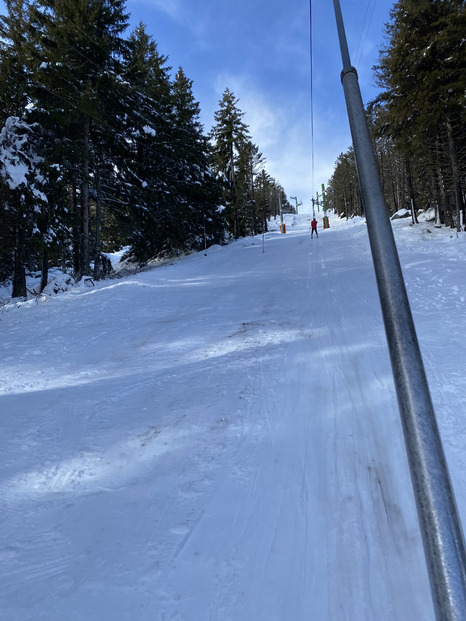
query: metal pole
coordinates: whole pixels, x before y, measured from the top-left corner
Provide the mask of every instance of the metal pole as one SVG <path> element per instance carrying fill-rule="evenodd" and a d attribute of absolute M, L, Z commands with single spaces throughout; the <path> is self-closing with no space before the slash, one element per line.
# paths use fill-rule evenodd
<path fill-rule="evenodd" d="M 396 247 L 385 201 L 358 82 L 357 72 L 350 62 L 339 1 L 333 0 L 343 63 L 342 80 L 355 154 L 362 200 L 364 208 L 392 367 L 422 537 L 437 621 L 466 621 L 466 555 L 463 534 L 427 381 Z"/>
<path fill-rule="evenodd" d="M 207 248 L 206 229 L 206 219 L 205 212 L 203 212 L 203 226 L 204 244 L 204 254 L 206 257 L 207 253 L 206 252 Z"/>
<path fill-rule="evenodd" d="M 327 210 L 327 204 L 326 197 L 325 186 L 322 182 L 321 186 L 322 190 L 322 194 L 323 208 L 324 214 Z"/>
<path fill-rule="evenodd" d="M 283 220 L 282 205 L 281 196 L 279 193 L 278 199 L 279 203 L 280 221 L 280 232 L 283 233 L 284 233 Z"/>

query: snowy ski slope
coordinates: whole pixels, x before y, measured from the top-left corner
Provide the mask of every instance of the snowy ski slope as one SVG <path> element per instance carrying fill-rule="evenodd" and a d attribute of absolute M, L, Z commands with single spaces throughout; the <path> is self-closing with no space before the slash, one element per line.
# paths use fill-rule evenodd
<path fill-rule="evenodd" d="M 310 239 L 308 215 L 286 216 L 287 234 L 281 236 L 276 223 L 265 237 L 249 238 L 136 275 L 77 288 L 44 301 L 5 305 L 0 313 L 1 528 L 0 533 L 0 618 L 12 621 L 433 621 L 434 616 L 364 220 L 331 221 L 331 228 Z M 466 522 L 466 420 L 463 401 L 466 390 L 464 323 L 466 241 L 425 223 L 415 229 L 404 219 L 393 223 L 461 517 Z"/>

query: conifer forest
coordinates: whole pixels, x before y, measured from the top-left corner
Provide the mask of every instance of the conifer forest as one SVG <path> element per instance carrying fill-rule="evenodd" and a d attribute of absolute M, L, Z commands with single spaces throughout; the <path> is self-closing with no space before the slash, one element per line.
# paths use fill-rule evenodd
<path fill-rule="evenodd" d="M 378 162 L 387 205 L 391 214 L 401 209 L 410 209 L 415 223 L 417 209 L 435 208 L 437 223 L 463 231 L 466 220 L 464 213 L 466 186 L 466 125 L 465 104 L 466 82 L 466 13 L 464 0 L 399 0 L 392 8 L 377 66 L 373 67 L 376 83 L 381 90 L 379 96 L 366 107 L 368 121 Z M 338 157 L 328 190 L 328 201 L 332 209 L 344 216 L 362 215 L 354 153 L 351 148 Z"/>
<path fill-rule="evenodd" d="M 12 282 L 12 297 L 26 297 L 26 273 L 41 272 L 41 289 L 46 287 L 50 266 L 60 267 L 76 279 L 105 277 L 111 268 L 105 254 L 126 246 L 128 258 L 143 267 L 148 261 L 200 249 L 235 238 L 267 231 L 267 219 L 279 211 L 293 211 L 281 184 L 267 173 L 265 158 L 253 140 L 236 96 L 226 87 L 208 134 L 200 122 L 200 106 L 193 95 L 192 82 L 181 67 L 175 73 L 142 22 L 131 33 L 124 0 L 5 0 L 5 14 L 0 16 L 0 282 Z M 463 227 L 466 178 L 465 70 L 465 12 L 462 0 L 402 0 L 394 4 L 375 74 L 381 94 L 366 107 L 390 213 L 403 208 L 412 209 L 414 221 L 417 208 L 435 207 L 438 222 L 459 230 Z M 352 148 L 340 155 L 328 185 L 328 208 L 346 217 L 363 214 Z"/>
<path fill-rule="evenodd" d="M 192 82 L 180 67 L 175 74 L 142 23 L 130 33 L 124 0 L 7 0 L 5 15 L 0 16 L 0 282 L 12 281 L 12 297 L 26 297 L 26 273 L 41 272 L 41 290 L 47 285 L 49 266 L 59 266 L 76 279 L 105 277 L 111 268 L 104 253 L 127 247 L 127 257 L 142 267 L 148 261 L 204 248 L 234 238 L 263 231 L 271 214 L 276 216 L 280 196 L 284 212 L 292 210 L 281 185 L 266 172 L 264 157 L 252 140 L 235 95 L 226 87 L 211 132 L 207 135 L 199 120 L 200 108 L 192 93 Z"/>

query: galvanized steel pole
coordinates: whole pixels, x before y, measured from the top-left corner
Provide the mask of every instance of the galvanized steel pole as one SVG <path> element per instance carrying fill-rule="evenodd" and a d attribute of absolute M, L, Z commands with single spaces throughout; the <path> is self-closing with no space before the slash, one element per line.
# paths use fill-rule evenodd
<path fill-rule="evenodd" d="M 430 394 L 392 229 L 389 219 L 360 91 L 356 69 L 351 66 L 339 0 L 333 0 L 343 63 L 342 81 L 350 125 L 362 199 L 366 220 L 397 395 L 418 515 L 423 541 L 436 617 L 438 621 L 466 621 L 466 555 L 462 529 Z"/>

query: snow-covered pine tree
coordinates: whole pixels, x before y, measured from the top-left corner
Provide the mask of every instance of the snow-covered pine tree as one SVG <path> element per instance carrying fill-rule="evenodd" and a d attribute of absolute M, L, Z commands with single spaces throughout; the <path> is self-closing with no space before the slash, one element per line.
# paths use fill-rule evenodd
<path fill-rule="evenodd" d="M 28 72 L 27 21 L 27 2 L 23 0 L 8 0 L 5 4 L 6 11 L 4 15 L 0 15 L 0 131 L 4 126 L 9 117 L 21 118 L 24 114 L 28 99 L 27 93 L 28 85 Z M 14 265 L 19 258 L 23 263 L 23 256 L 15 252 L 16 240 L 25 237 L 17 230 L 21 223 L 15 215 L 17 209 L 12 211 L 11 196 L 9 185 L 5 185 L 5 177 L 1 184 L 5 186 L 0 194 L 0 280 L 5 280 L 11 277 L 15 271 L 24 274 L 24 266 Z M 0 162 L 0 166 L 5 171 L 5 163 Z M 23 292 L 25 285 L 20 284 L 19 289 Z M 11 132 L 7 132 L 2 135 L 5 141 L 6 134 Z M 18 280 L 23 280 L 22 276 Z"/>
<path fill-rule="evenodd" d="M 44 192 L 46 181 L 43 174 L 42 161 L 38 148 L 40 130 L 38 126 L 30 125 L 17 117 L 9 117 L 0 132 L 0 184 L 2 188 L 3 217 L 2 226 L 3 234 L 10 237 L 10 243 L 13 261 L 13 278 L 12 297 L 27 297 L 25 265 L 32 262 L 34 247 L 40 245 L 42 237 L 40 233 L 43 228 L 43 219 L 46 212 L 47 197 Z"/>
<path fill-rule="evenodd" d="M 95 173 L 95 164 L 106 159 L 96 157 L 97 145 L 103 146 L 101 136 L 110 132 L 105 129 L 111 127 L 114 108 L 110 109 L 111 96 L 119 71 L 119 59 L 124 50 L 124 42 L 121 36 L 128 24 L 123 0 L 62 0 L 52 3 L 48 0 L 35 0 L 32 12 L 32 30 L 34 34 L 34 51 L 37 59 L 34 77 L 37 110 L 44 128 L 54 133 L 56 140 L 56 162 L 64 166 L 64 173 L 68 187 L 71 207 L 74 250 L 74 269 L 78 277 L 90 273 L 91 249 L 91 230 L 90 197 L 95 191 L 93 184 L 98 177 Z"/>
<path fill-rule="evenodd" d="M 34 68 L 38 63 L 34 48 L 30 16 L 34 3 L 21 0 L 11 0 L 6 3 L 7 14 L 0 17 L 0 111 L 3 129 L 3 168 L 7 175 L 12 166 L 17 168 L 19 161 L 29 169 L 22 186 L 27 182 L 32 182 L 31 192 L 25 187 L 18 193 L 11 178 L 8 182 L 0 200 L 0 227 L 5 236 L 0 241 L 1 266 L 0 279 L 13 278 L 15 292 L 24 290 L 24 267 L 42 270 L 41 289 L 47 285 L 48 255 L 58 250 L 60 235 L 64 232 L 60 196 L 60 172 L 49 158 L 54 141 L 49 130 L 44 130 L 38 117 L 34 96 Z M 19 219 L 14 215 L 21 212 L 32 213 L 32 218 L 24 217 Z"/>

